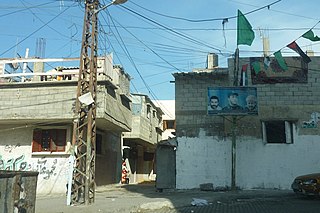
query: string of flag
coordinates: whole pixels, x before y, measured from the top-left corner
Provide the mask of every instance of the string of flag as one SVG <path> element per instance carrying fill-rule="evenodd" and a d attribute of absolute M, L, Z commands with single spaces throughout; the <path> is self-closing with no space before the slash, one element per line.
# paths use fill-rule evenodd
<path fill-rule="evenodd" d="M 303 51 L 296 42 L 301 37 L 309 40 L 315 42 L 320 41 L 320 37 L 314 34 L 313 30 L 320 22 L 319 21 L 311 28 L 297 39 L 272 54 L 275 58 L 282 70 L 284 71 L 289 70 L 286 63 L 281 53 L 281 50 L 286 47 L 296 52 L 306 64 L 310 63 L 311 61 L 310 57 L 305 53 Z M 250 23 L 240 10 L 238 10 L 237 23 L 237 45 L 246 45 L 250 46 L 255 38 L 255 34 Z M 240 84 L 246 85 L 246 75 L 247 65 L 243 65 L 241 71 L 241 75 Z M 270 66 L 270 57 L 266 56 L 264 59 L 264 65 L 266 69 Z M 260 70 L 260 63 L 251 64 L 256 73 Z"/>

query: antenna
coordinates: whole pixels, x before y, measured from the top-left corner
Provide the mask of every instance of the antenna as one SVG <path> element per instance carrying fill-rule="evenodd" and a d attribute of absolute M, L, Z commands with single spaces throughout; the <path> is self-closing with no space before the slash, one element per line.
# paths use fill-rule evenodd
<path fill-rule="evenodd" d="M 61 10 L 63 6 L 64 8 L 64 0 L 60 0 L 60 10 Z"/>
<path fill-rule="evenodd" d="M 44 58 L 45 56 L 45 55 L 46 39 L 44 38 L 37 38 L 36 44 L 36 48 L 35 57 L 38 58 Z"/>

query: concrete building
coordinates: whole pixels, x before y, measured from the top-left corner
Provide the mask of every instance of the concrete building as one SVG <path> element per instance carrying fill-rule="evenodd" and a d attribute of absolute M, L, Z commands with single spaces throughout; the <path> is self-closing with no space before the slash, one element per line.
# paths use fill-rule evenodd
<path fill-rule="evenodd" d="M 51 59 L 33 59 L 16 59 L 0 60 L 1 67 L 0 76 L 1 81 L 0 88 L 0 170 L 16 170 L 39 171 L 37 190 L 39 194 L 57 193 L 66 192 L 66 184 L 70 174 L 70 167 L 69 158 L 71 151 L 72 131 L 78 74 L 78 68 L 70 67 L 59 67 L 48 72 L 44 72 L 45 67 L 44 63 Z M 122 150 L 122 133 L 131 131 L 132 119 L 129 90 L 130 76 L 119 66 L 112 66 L 112 56 L 98 58 L 98 68 L 97 109 L 96 122 L 97 126 L 96 149 L 96 173 L 95 178 L 97 186 L 113 183 L 119 183 L 121 176 Z M 7 66 L 27 62 L 33 65 L 33 72 L 10 74 L 4 72 Z M 62 63 L 63 59 L 56 60 Z M 24 80 L 20 81 L 21 75 Z"/>
<path fill-rule="evenodd" d="M 307 64 L 302 61 L 300 57 L 285 57 L 287 68 L 282 68 L 273 57 L 267 64 L 263 58 L 240 58 L 239 63 L 240 71 L 236 75 L 234 69 L 234 59 L 228 59 L 228 68 L 221 68 L 214 66 L 207 66 L 212 69 L 200 69 L 189 72 L 174 73 L 175 83 L 176 111 L 176 138 L 177 142 L 176 157 L 176 189 L 199 188 L 200 184 L 211 183 L 215 187 L 223 187 L 230 188 L 233 180 L 238 188 L 245 189 L 266 188 L 289 189 L 295 176 L 307 173 L 319 172 L 320 157 L 320 116 L 320 57 L 311 57 L 311 62 Z M 258 115 L 212 115 L 208 113 L 209 100 L 208 91 L 210 87 L 233 87 L 234 82 L 238 82 L 244 75 L 244 87 L 256 87 L 258 102 Z M 232 144 L 233 138 L 236 142 L 235 155 L 235 169 L 232 168 Z M 234 129 L 232 120 L 236 118 L 236 124 Z M 234 171 L 235 177 L 231 177 Z"/>
<path fill-rule="evenodd" d="M 137 183 L 147 181 L 155 181 L 155 151 L 157 144 L 161 139 L 162 129 L 162 117 L 163 113 L 161 109 L 154 104 L 147 95 L 139 94 L 131 94 L 132 104 L 132 132 L 123 132 L 124 155 L 123 153 L 129 172 L 129 179 L 130 183 Z"/>
<path fill-rule="evenodd" d="M 162 140 L 166 140 L 170 138 L 174 138 L 175 136 L 175 130 L 176 126 L 175 117 L 175 100 L 156 100 L 158 101 L 154 101 L 155 105 L 161 109 L 162 109 L 163 113 L 162 119 L 163 127 Z"/>

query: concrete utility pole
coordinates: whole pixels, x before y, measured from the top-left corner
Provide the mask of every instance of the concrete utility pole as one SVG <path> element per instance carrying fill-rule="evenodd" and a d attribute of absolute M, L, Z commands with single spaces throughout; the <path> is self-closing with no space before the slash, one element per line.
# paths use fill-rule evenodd
<path fill-rule="evenodd" d="M 74 121 L 73 136 L 72 143 L 75 149 L 74 151 L 75 163 L 73 172 L 72 189 L 72 195 L 71 204 L 79 204 L 84 203 L 87 205 L 94 202 L 95 196 L 95 163 L 96 121 L 96 99 L 97 77 L 97 41 L 98 37 L 97 18 L 97 11 L 99 4 L 99 0 L 85 0 L 85 11 L 80 58 L 79 78 L 78 80 L 76 106 L 75 113 L 76 117 Z M 93 101 L 90 104 L 86 103 L 80 102 L 79 98 L 86 96 L 91 97 Z"/>

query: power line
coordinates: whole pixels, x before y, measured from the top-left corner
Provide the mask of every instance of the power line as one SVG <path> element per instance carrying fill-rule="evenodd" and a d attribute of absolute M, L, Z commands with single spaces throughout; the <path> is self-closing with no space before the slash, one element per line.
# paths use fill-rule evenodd
<path fill-rule="evenodd" d="M 172 28 L 173 30 L 184 31 L 223 31 L 223 29 L 219 28 Z M 310 28 L 303 27 L 299 28 L 295 28 L 289 27 L 288 28 L 284 27 L 282 28 L 268 28 L 268 31 L 296 31 L 309 30 Z M 162 30 L 164 31 L 167 30 L 160 27 L 150 27 L 132 26 L 123 26 L 127 29 L 132 29 L 151 30 Z M 237 31 L 237 29 L 235 28 L 227 28 L 229 29 L 224 29 L 224 31 Z M 253 28 L 253 30 L 257 31 L 258 30 L 262 28 Z M 122 26 L 110 26 L 112 27 L 116 27 L 120 28 Z M 320 28 L 313 28 L 316 30 L 320 30 Z"/>
<path fill-rule="evenodd" d="M 68 37 L 64 34 L 63 34 L 57 30 L 52 27 L 48 25 L 47 25 L 49 28 L 63 37 L 65 37 L 70 38 Z M 32 14 L 34 16 L 41 22 L 43 23 L 41 24 L 47 24 L 38 16 L 29 8 L 28 9 Z M 23 0 L 20 0 L 21 3 L 25 6 L 26 6 Z"/>
<path fill-rule="evenodd" d="M 3 17 L 17 13 L 27 10 L 29 10 L 31 8 L 38 8 L 44 5 L 52 4 L 54 2 L 48 2 L 50 3 L 46 3 L 38 5 L 37 5 L 30 7 L 28 7 L 24 6 L 24 8 L 19 10 L 4 14 L 0 15 L 0 17 Z M 10 7 L 6 6 L 5 9 L 7 9 Z"/>
<path fill-rule="evenodd" d="M 236 16 L 232 16 L 223 18 L 219 18 L 203 19 L 199 19 L 199 20 L 184 18 L 180 17 L 172 16 L 167 15 L 156 12 L 141 6 L 133 2 L 131 3 L 145 10 L 160 16 L 166 17 L 172 19 L 180 20 L 190 22 L 205 22 L 220 21 L 234 19 L 238 17 Z M 243 14 L 245 15 L 250 14 L 266 8 L 270 9 L 271 6 L 281 1 L 282 0 L 278 0 L 274 2 L 267 5 L 251 11 L 246 13 Z"/>
<path fill-rule="evenodd" d="M 120 39 L 122 44 L 121 46 L 126 54 L 129 60 L 132 64 L 134 68 L 140 77 L 142 81 L 146 86 L 148 89 L 148 86 L 144 79 L 143 78 L 140 72 L 130 54 L 130 53 L 126 47 L 126 46 L 121 37 L 120 34 L 116 28 L 116 31 Z M 109 13 L 106 13 L 109 15 L 110 19 L 113 22 L 114 21 L 112 17 L 111 17 Z"/>
<path fill-rule="evenodd" d="M 56 16 L 47 22 L 39 28 L 20 41 L 18 42 L 13 46 L 1 53 L 0 56 L 1 56 L 8 52 L 14 48 L 18 45 L 20 44 L 36 33 L 38 32 L 45 27 L 50 23 L 60 16 L 62 14 L 67 11 L 67 10 L 71 8 L 71 6 L 68 7 L 62 11 Z"/>
<path fill-rule="evenodd" d="M 159 26 L 180 37 L 186 39 L 184 40 L 192 41 L 192 42 L 197 44 L 200 45 L 207 47 L 216 51 L 220 54 L 223 55 L 222 50 L 213 46 L 209 45 L 208 44 L 201 41 L 195 39 L 187 35 L 181 33 L 172 29 L 149 18 L 136 12 L 129 8 L 122 5 L 120 6 L 124 8 L 134 14 L 145 19 L 146 20 Z M 231 51 L 230 52 L 231 54 Z"/>
<path fill-rule="evenodd" d="M 314 20 L 319 20 L 317 19 L 301 15 L 296 14 L 296 13 L 294 14 L 286 12 L 281 11 L 268 8 L 269 10 L 283 14 L 284 14 L 297 17 L 309 19 Z M 250 4 L 237 1 L 233 0 L 231 0 L 229 1 L 235 2 L 240 4 L 249 6 L 254 7 L 258 7 L 258 6 Z"/>

